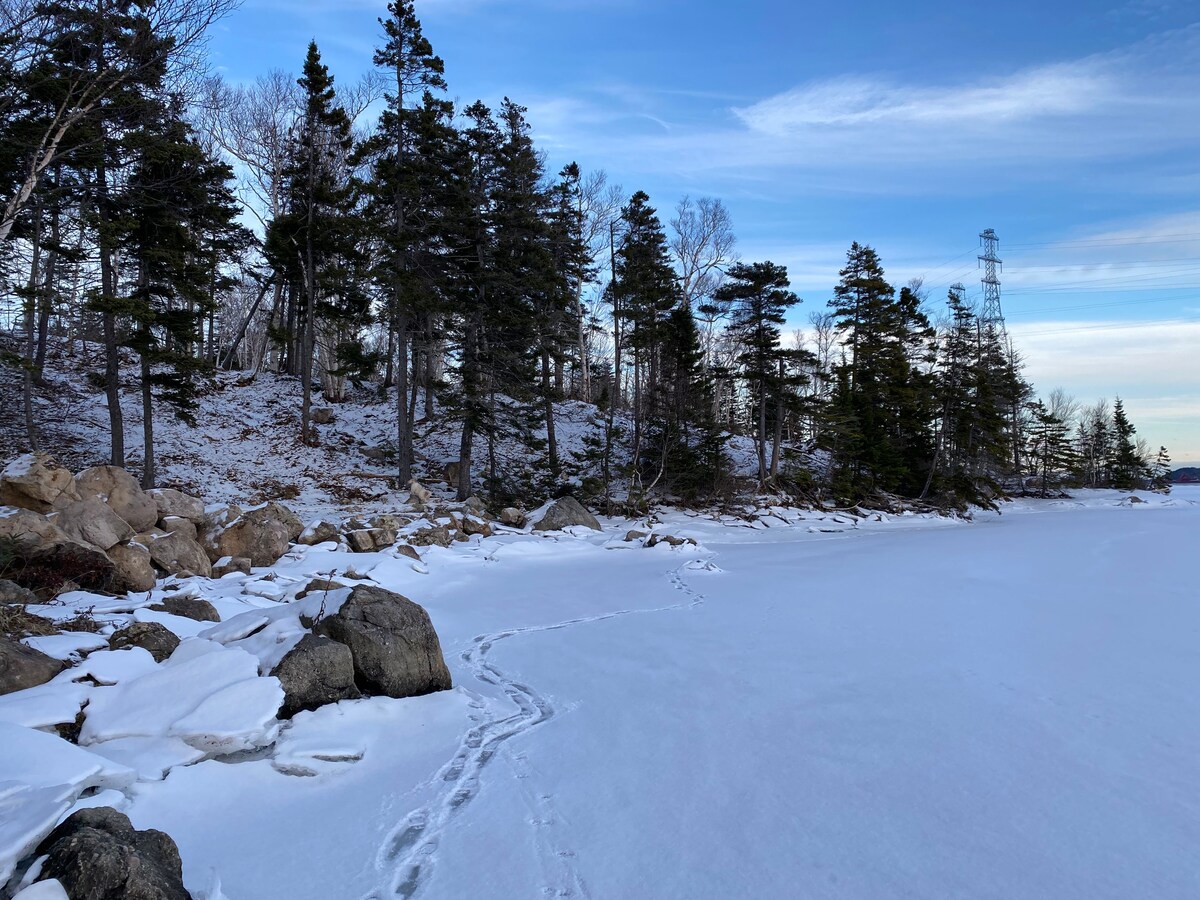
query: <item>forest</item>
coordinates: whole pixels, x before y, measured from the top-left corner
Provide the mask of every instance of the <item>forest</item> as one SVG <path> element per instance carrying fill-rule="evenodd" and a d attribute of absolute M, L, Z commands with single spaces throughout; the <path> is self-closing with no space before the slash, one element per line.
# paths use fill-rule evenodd
<path fill-rule="evenodd" d="M 457 496 L 483 495 L 493 502 L 559 492 L 572 465 L 555 429 L 561 402 L 583 402 L 594 409 L 582 495 L 605 511 L 643 508 L 652 498 L 702 504 L 741 492 L 771 492 L 840 505 L 882 500 L 961 510 L 1025 492 L 1047 495 L 1066 486 L 1167 487 L 1171 460 L 1139 439 L 1120 399 L 1085 405 L 1057 390 L 1039 399 L 1001 322 L 982 320 L 960 284 L 936 298 L 918 281 L 896 287 L 872 246 L 851 241 L 827 307 L 802 310 L 785 265 L 741 259 L 731 215 L 720 198 L 657 199 L 613 183 L 596 159 L 549 166 L 518 100 L 451 102 L 444 69 L 409 0 L 392 1 L 380 23 L 372 74 L 343 85 L 312 42 L 293 73 L 269 71 L 250 84 L 227 84 L 206 64 L 204 34 L 237 4 L 226 0 L 0 0 L 0 365 L 19 378 L 23 448 L 44 449 L 35 398 L 55 349 L 88 342 L 103 347 L 104 366 L 89 375 L 108 402 L 111 465 L 127 465 L 125 413 L 137 403 L 143 431 L 138 473 L 145 488 L 156 485 L 155 412 L 191 421 L 216 372 L 278 373 L 298 380 L 295 447 L 320 440 L 312 419 L 316 405 L 352 403 L 365 392 L 388 398 L 395 420 L 389 462 L 398 488 L 414 478 L 414 433 L 433 423 L 458 435 Z M 537 483 L 518 483 L 497 464 L 498 450 L 514 446 L 537 460 Z M 726 448 L 733 435 L 753 440 L 757 475 L 735 477 Z"/>

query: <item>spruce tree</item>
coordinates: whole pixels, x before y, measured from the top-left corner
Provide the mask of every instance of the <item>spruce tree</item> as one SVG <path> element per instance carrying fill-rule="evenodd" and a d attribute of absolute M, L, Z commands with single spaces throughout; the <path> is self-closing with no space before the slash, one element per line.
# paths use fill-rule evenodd
<path fill-rule="evenodd" d="M 429 263 L 433 224 L 440 212 L 431 197 L 431 165 L 446 164 L 445 153 L 433 153 L 427 142 L 446 139 L 450 106 L 435 100 L 431 92 L 445 89 L 444 65 L 424 35 L 411 0 L 397 0 L 388 5 L 389 16 L 380 20 L 386 41 L 373 57 L 375 65 L 386 72 L 389 82 L 378 130 L 362 153 L 373 164 L 369 185 L 372 221 L 378 225 L 382 245 L 375 278 L 382 291 L 389 336 L 388 370 L 396 359 L 398 480 L 404 485 L 412 478 L 414 405 L 409 396 L 410 351 L 419 321 L 432 314 L 422 299 L 430 297 L 436 277 Z"/>
<path fill-rule="evenodd" d="M 337 102 L 333 78 L 322 61 L 315 41 L 309 46 L 299 84 L 303 93 L 304 107 L 290 163 L 286 171 L 287 212 L 269 223 L 266 252 L 276 270 L 290 277 L 292 287 L 302 300 L 297 310 L 298 334 L 298 372 L 302 384 L 301 439 L 307 443 L 313 439 L 310 425 L 313 370 L 318 329 L 322 318 L 336 333 L 351 323 L 364 321 L 366 300 L 353 276 L 360 253 L 356 217 L 353 213 L 353 192 L 346 163 L 352 142 L 350 118 Z M 323 359 L 326 369 L 337 370 L 335 359 Z"/>
<path fill-rule="evenodd" d="M 782 405 L 786 367 L 786 353 L 780 345 L 781 333 L 787 310 L 802 301 L 789 289 L 790 284 L 786 268 L 769 262 L 747 264 L 737 263 L 728 270 L 726 282 L 716 291 L 715 300 L 730 307 L 729 332 L 741 349 L 738 360 L 755 406 L 754 428 L 757 451 L 760 487 L 765 485 L 771 473 L 768 464 L 768 410 Z M 777 447 L 773 456 L 777 461 Z"/>

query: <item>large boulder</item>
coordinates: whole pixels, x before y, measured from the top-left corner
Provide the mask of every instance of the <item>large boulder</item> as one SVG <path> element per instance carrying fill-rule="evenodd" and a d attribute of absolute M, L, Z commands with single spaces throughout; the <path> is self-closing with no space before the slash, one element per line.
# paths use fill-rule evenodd
<path fill-rule="evenodd" d="M 94 498 L 105 503 L 136 531 L 144 531 L 154 526 L 158 520 L 159 512 L 155 499 L 144 491 L 133 477 L 123 468 L 112 466 L 96 466 L 84 470 L 75 476 L 75 487 L 83 499 Z"/>
<path fill-rule="evenodd" d="M 157 662 L 162 662 L 168 658 L 180 644 L 180 639 L 162 624 L 155 622 L 135 622 L 115 632 L 109 639 L 110 648 L 116 650 L 137 647 L 147 650 Z"/>
<path fill-rule="evenodd" d="M 314 625 L 314 632 L 349 646 L 353 659 L 356 685 L 364 692 L 398 698 L 421 695 L 452 688 L 452 681 L 442 653 L 438 637 L 424 608 L 399 594 L 377 587 L 358 585 L 337 611 Z"/>
<path fill-rule="evenodd" d="M 192 900 L 183 884 L 181 858 L 176 844 L 166 833 L 151 829 L 136 831 L 127 816 L 110 807 L 95 807 L 75 812 L 53 830 L 36 852 L 46 857 L 38 879 L 57 879 L 73 900 Z"/>
<path fill-rule="evenodd" d="M 168 574 L 189 573 L 211 578 L 211 565 L 209 555 L 193 536 L 194 532 L 183 529 L 172 531 L 155 528 L 136 537 L 136 542 L 146 547 L 156 568 Z"/>
<path fill-rule="evenodd" d="M 293 543 L 297 541 L 304 529 L 304 525 L 301 519 L 287 507 L 279 503 L 272 501 L 243 515 L 252 519 L 271 520 L 280 522 L 286 527 L 289 542 Z"/>
<path fill-rule="evenodd" d="M 243 557 L 223 557 L 216 562 L 212 564 L 211 577 L 215 579 L 221 578 L 228 574 L 235 573 L 250 575 L 252 568 L 250 559 Z"/>
<path fill-rule="evenodd" d="M 49 512 L 56 504 L 80 499 L 73 476 L 46 454 L 36 453 L 20 456 L 10 462 L 0 473 L 0 503 L 41 513 Z"/>
<path fill-rule="evenodd" d="M 203 501 L 174 489 L 155 489 L 148 492 L 153 499 L 157 507 L 159 520 L 171 516 L 186 518 L 198 526 L 205 522 L 205 509 Z"/>
<path fill-rule="evenodd" d="M 438 525 L 418 529 L 408 536 L 408 540 L 411 545 L 418 547 L 439 546 L 448 548 L 452 540 L 450 530 L 444 526 Z"/>
<path fill-rule="evenodd" d="M 37 603 L 38 599 L 33 592 L 10 580 L 0 578 L 0 604 L 15 604 L 24 605 Z"/>
<path fill-rule="evenodd" d="M 112 588 L 114 592 L 143 592 L 151 590 L 157 582 L 158 575 L 153 565 L 150 553 L 144 545 L 137 543 L 117 544 L 107 551 L 107 555 L 114 565 L 115 569 Z"/>
<path fill-rule="evenodd" d="M 204 533 L 202 542 L 209 559 L 215 562 L 225 556 L 250 558 L 254 566 L 271 566 L 288 551 L 291 542 L 299 538 L 304 529 L 303 524 L 290 510 L 280 504 L 272 502 L 245 512 L 225 526 L 215 521 Z"/>
<path fill-rule="evenodd" d="M 394 529 L 386 528 L 370 528 L 348 532 L 345 536 L 346 541 L 352 552 L 361 553 L 373 552 L 389 547 L 397 541 L 397 534 Z"/>
<path fill-rule="evenodd" d="M 508 507 L 501 510 L 499 516 L 500 522 L 505 525 L 516 528 L 524 528 L 527 518 L 525 512 L 518 508 L 512 507 Z"/>
<path fill-rule="evenodd" d="M 174 597 L 167 597 L 161 603 L 152 605 L 150 609 L 189 619 L 200 622 L 208 622 L 219 623 L 221 619 L 215 608 L 209 601 L 198 598 Z"/>
<path fill-rule="evenodd" d="M 49 516 L 70 540 L 94 546 L 105 551 L 133 537 L 135 530 L 108 505 L 96 498 L 90 498 L 69 503 Z"/>
<path fill-rule="evenodd" d="M 533 526 L 533 531 L 542 531 L 559 530 L 572 526 L 582 526 L 599 531 L 601 527 L 597 519 L 573 497 L 567 496 L 556 501 L 547 511 L 540 521 Z"/>
<path fill-rule="evenodd" d="M 6 694 L 45 684 L 66 667 L 64 663 L 22 643 L 0 636 L 0 695 Z"/>
<path fill-rule="evenodd" d="M 323 520 L 316 520 L 308 525 L 302 532 L 297 540 L 298 543 L 311 546 L 323 543 L 338 541 L 341 535 L 340 529 L 336 524 Z"/>
<path fill-rule="evenodd" d="M 0 509 L 0 540 L 14 540 L 19 546 L 23 555 L 27 556 L 53 547 L 68 541 L 67 536 L 51 521 L 46 517 L 27 509 L 3 505 Z"/>
<path fill-rule="evenodd" d="M 355 684 L 355 669 L 351 650 L 345 645 L 320 635 L 308 634 L 282 658 L 271 674 L 278 678 L 286 696 L 279 716 L 289 718 L 303 710 L 314 710 L 323 705 L 361 696 Z"/>

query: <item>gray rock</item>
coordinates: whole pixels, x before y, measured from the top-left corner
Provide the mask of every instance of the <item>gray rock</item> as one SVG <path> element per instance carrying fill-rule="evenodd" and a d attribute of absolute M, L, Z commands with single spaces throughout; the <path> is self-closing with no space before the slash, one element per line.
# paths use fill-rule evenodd
<path fill-rule="evenodd" d="M 521 528 L 525 526 L 527 519 L 525 512 L 515 507 L 509 507 L 501 510 L 499 517 L 501 523 L 510 527 Z"/>
<path fill-rule="evenodd" d="M 464 515 L 459 524 L 459 529 L 463 534 L 470 535 L 480 535 L 484 537 L 492 536 L 493 532 L 491 525 L 485 521 L 468 515 Z"/>
<path fill-rule="evenodd" d="M 316 407 L 310 410 L 310 416 L 312 423 L 319 425 L 325 425 L 333 423 L 335 420 L 334 409 L 327 407 Z"/>
<path fill-rule="evenodd" d="M 463 504 L 466 511 L 473 515 L 483 518 L 487 516 L 486 506 L 482 500 L 477 496 L 472 495 Z"/>
<path fill-rule="evenodd" d="M 154 526 L 159 518 L 158 507 L 154 498 L 141 489 L 138 483 L 125 469 L 113 466 L 96 466 L 84 470 L 75 476 L 75 487 L 83 499 L 91 498 L 99 500 L 107 505 L 136 531 L 144 531 Z"/>
<path fill-rule="evenodd" d="M 304 636 L 298 644 L 284 656 L 271 674 L 279 679 L 285 694 L 280 716 L 289 719 L 301 710 L 314 710 L 321 706 L 347 699 L 355 699 L 362 696 L 355 684 L 355 671 L 353 657 L 349 647 L 323 636 L 310 634 Z"/>
<path fill-rule="evenodd" d="M 214 562 L 225 556 L 250 558 L 253 566 L 271 566 L 286 553 L 291 542 L 299 538 L 304 529 L 303 524 L 290 510 L 280 504 L 272 502 L 243 513 L 225 527 L 218 521 L 211 524 L 202 537 L 202 542 L 209 559 Z"/>
<path fill-rule="evenodd" d="M 49 517 L 68 538 L 79 543 L 88 544 L 105 551 L 133 537 L 135 533 L 131 526 L 105 503 L 93 497 L 83 500 L 70 502 Z"/>
<path fill-rule="evenodd" d="M 142 592 L 151 590 L 156 584 L 158 575 L 152 564 L 150 553 L 146 547 L 137 543 L 122 544 L 109 548 L 107 555 L 115 567 L 113 586 L 114 592 Z"/>
<path fill-rule="evenodd" d="M 195 542 L 198 538 L 198 532 L 196 524 L 186 517 L 172 516 L 165 516 L 160 519 L 160 528 L 167 532 L 180 534 Z"/>
<path fill-rule="evenodd" d="M 601 526 L 596 518 L 574 498 L 568 496 L 557 500 L 547 511 L 541 520 L 532 527 L 534 531 L 560 530 L 572 526 L 584 526 L 597 531 L 601 530 Z"/>
<path fill-rule="evenodd" d="M 185 571 L 206 577 L 211 577 L 211 565 L 208 555 L 195 538 L 189 536 L 188 530 L 182 529 L 171 532 L 156 528 L 148 532 L 137 536 L 136 541 L 147 548 L 155 566 L 166 573 L 183 577 Z M 188 520 L 176 519 L 176 523 Z"/>
<path fill-rule="evenodd" d="M 419 547 L 435 546 L 446 547 L 450 545 L 452 538 L 449 530 L 443 526 L 433 526 L 416 530 L 408 536 L 409 543 L 414 546 Z"/>
<path fill-rule="evenodd" d="M 47 857 L 38 876 L 40 880 L 57 879 L 72 900 L 192 900 L 183 884 L 181 858 L 176 844 L 166 833 L 151 829 L 137 832 L 127 816 L 110 807 L 98 807 L 77 811 L 55 828 L 39 847 L 36 853 Z"/>
<path fill-rule="evenodd" d="M 297 543 L 311 546 L 332 541 L 338 541 L 340 537 L 340 529 L 336 524 L 322 520 L 318 520 L 307 526 L 298 537 Z"/>
<path fill-rule="evenodd" d="M 420 562 L 421 558 L 417 550 L 407 544 L 398 544 L 395 548 L 397 555 L 406 557 L 415 561 Z"/>
<path fill-rule="evenodd" d="M 220 578 L 228 574 L 235 572 L 247 575 L 251 574 L 252 566 L 251 559 L 244 557 L 223 557 L 212 565 L 211 578 Z"/>
<path fill-rule="evenodd" d="M 187 519 L 198 526 L 205 522 L 205 509 L 203 501 L 174 489 L 155 489 L 148 492 L 157 506 L 159 519 L 173 516 Z"/>
<path fill-rule="evenodd" d="M 73 476 L 46 454 L 36 453 L 23 455 L 12 460 L 0 473 L 0 504 L 44 513 L 50 511 L 55 504 L 69 502 L 80 499 Z"/>
<path fill-rule="evenodd" d="M 109 640 L 110 648 L 115 650 L 133 647 L 140 647 L 149 651 L 156 661 L 161 662 L 168 658 L 180 644 L 179 638 L 162 624 L 151 622 L 135 622 L 114 633 Z"/>
<path fill-rule="evenodd" d="M 0 695 L 6 694 L 40 685 L 49 681 L 66 667 L 63 662 L 19 642 L 0 636 Z"/>
<path fill-rule="evenodd" d="M 353 659 L 356 685 L 365 693 L 384 695 L 397 698 L 421 695 L 452 688 L 452 681 L 442 653 L 438 637 L 424 608 L 401 595 L 376 587 L 358 585 L 338 611 L 317 623 L 313 632 L 349 646 Z"/>
<path fill-rule="evenodd" d="M 10 580 L 0 579 L 0 604 L 26 604 L 37 603 L 38 599 L 34 593 Z"/>
<path fill-rule="evenodd" d="M 626 542 L 632 542 L 645 539 L 649 534 L 645 532 L 636 530 L 629 530 L 626 534 L 623 540 Z"/>
<path fill-rule="evenodd" d="M 301 599 L 306 596 L 313 593 L 320 593 L 342 589 L 348 586 L 341 583 L 330 579 L 320 578 L 316 578 L 309 581 L 307 585 L 297 594 L 297 599 Z"/>
<path fill-rule="evenodd" d="M 45 516 L 27 509 L 21 508 L 0 507 L 0 540 L 7 539 L 17 543 L 24 554 L 28 555 L 43 551 L 68 541 L 67 536 L 51 521 Z"/>
<path fill-rule="evenodd" d="M 372 536 L 371 530 L 365 529 L 350 531 L 345 536 L 347 544 L 352 552 L 359 553 L 373 552 L 376 548 L 375 542 Z"/>
<path fill-rule="evenodd" d="M 220 617 L 215 608 L 209 601 L 197 598 L 167 597 L 159 604 L 151 605 L 150 609 L 202 622 L 221 622 Z"/>

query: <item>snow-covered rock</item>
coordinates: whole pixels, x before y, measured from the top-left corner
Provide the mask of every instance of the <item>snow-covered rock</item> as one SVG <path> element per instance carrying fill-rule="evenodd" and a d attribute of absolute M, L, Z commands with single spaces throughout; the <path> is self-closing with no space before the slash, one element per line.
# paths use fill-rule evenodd
<path fill-rule="evenodd" d="M 40 453 L 22 455 L 10 461 L 0 473 L 0 503 L 37 512 L 47 513 L 58 503 L 64 503 L 80 499 L 73 476 L 68 470 L 58 465 L 50 456 Z"/>
<path fill-rule="evenodd" d="M 198 526 L 205 522 L 205 507 L 203 501 L 174 489 L 155 489 L 148 492 L 155 502 L 160 520 L 167 517 L 176 517 L 185 518 Z"/>
<path fill-rule="evenodd" d="M 598 531 L 602 530 L 598 520 L 575 498 L 569 496 L 561 498 L 553 503 L 542 517 L 533 527 L 534 531 L 560 530 L 573 526 L 583 526 Z"/>

